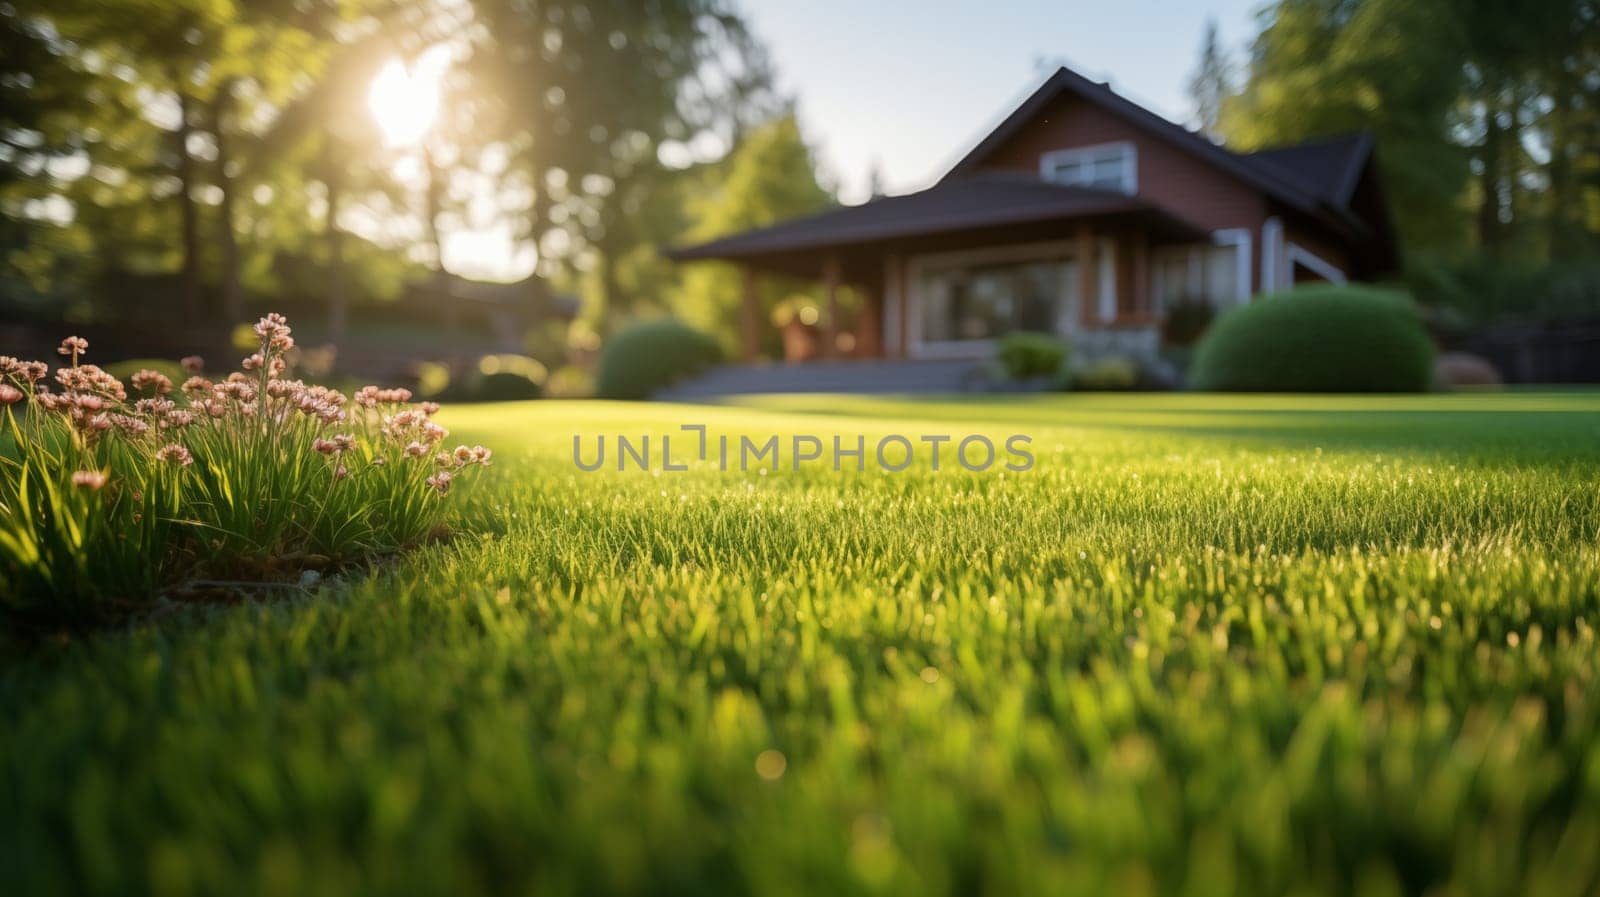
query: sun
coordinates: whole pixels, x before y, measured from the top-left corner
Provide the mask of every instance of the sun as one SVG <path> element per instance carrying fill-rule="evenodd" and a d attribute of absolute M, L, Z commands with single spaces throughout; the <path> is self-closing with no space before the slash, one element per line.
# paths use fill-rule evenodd
<path fill-rule="evenodd" d="M 399 60 L 390 60 L 373 80 L 368 96 L 368 106 L 388 143 L 397 146 L 416 145 L 434 124 L 439 111 L 441 70 L 436 66 L 421 65 L 409 68 Z"/>

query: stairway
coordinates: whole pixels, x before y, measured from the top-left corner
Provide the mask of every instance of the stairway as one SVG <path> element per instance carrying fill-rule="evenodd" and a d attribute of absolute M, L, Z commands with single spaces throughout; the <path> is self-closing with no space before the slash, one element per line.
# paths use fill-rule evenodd
<path fill-rule="evenodd" d="M 956 393 L 984 390 L 991 379 L 985 362 L 969 360 L 945 361 L 861 360 L 853 359 L 784 364 L 735 364 L 719 366 L 658 391 L 653 398 L 666 401 L 696 400 L 728 395 L 767 393 L 840 393 L 855 394 Z"/>

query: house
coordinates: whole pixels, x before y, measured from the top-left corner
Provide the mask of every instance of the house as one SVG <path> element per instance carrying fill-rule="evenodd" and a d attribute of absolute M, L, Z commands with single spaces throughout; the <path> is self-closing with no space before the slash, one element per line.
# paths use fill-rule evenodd
<path fill-rule="evenodd" d="M 1181 299 L 1203 299 L 1220 309 L 1305 281 L 1374 280 L 1397 270 L 1397 244 L 1369 135 L 1357 134 L 1249 153 L 1232 152 L 1119 96 L 1107 86 L 1062 68 L 1044 83 L 933 186 L 922 191 L 836 209 L 668 252 L 677 261 L 718 260 L 740 264 L 747 275 L 742 339 L 746 358 L 754 358 L 767 316 L 757 303 L 754 280 L 762 271 L 820 279 L 829 302 L 823 318 L 823 354 L 892 359 L 985 358 L 998 337 L 1016 330 L 1056 332 L 1084 351 L 1155 352 L 1163 313 Z M 852 334 L 841 332 L 838 295 L 845 284 L 863 296 Z"/>

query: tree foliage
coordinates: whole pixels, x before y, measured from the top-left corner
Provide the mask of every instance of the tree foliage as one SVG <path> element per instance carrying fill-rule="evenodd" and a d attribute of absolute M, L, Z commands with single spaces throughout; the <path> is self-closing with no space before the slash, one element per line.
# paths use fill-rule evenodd
<path fill-rule="evenodd" d="M 114 286 L 134 279 L 177 301 L 164 303 L 180 323 L 236 313 L 247 292 L 277 294 L 308 289 L 329 304 L 331 333 L 340 333 L 348 302 L 381 295 L 442 265 L 442 238 L 468 220 L 515 219 L 547 276 L 595 285 L 598 307 L 623 312 L 648 298 L 659 303 L 670 278 L 652 252 L 686 226 L 679 189 L 689 164 L 712 158 L 781 108 L 763 50 L 724 0 L 667 0 L 645 4 L 565 0 L 425 0 L 62 0 L 23 12 L 1 3 L 0 209 L 4 210 L 5 293 L 95 297 L 91 315 L 109 319 L 136 312 Z M 369 89 L 381 67 L 442 49 L 449 58 L 440 117 L 415 149 L 387 147 L 367 107 Z"/>
<path fill-rule="evenodd" d="M 1600 4 L 1592 0 L 1531 0 L 1516 5 L 1489 0 L 1279 0 L 1262 12 L 1262 29 L 1251 46 L 1247 82 L 1223 105 L 1221 131 L 1231 144 L 1250 149 L 1360 129 L 1373 131 L 1394 213 L 1407 249 L 1451 253 L 1474 249 L 1501 256 L 1563 258 L 1594 251 L 1600 231 L 1600 39 Z"/>
<path fill-rule="evenodd" d="M 1202 44 L 1199 63 L 1188 84 L 1189 95 L 1195 107 L 1195 124 L 1201 132 L 1213 138 L 1217 137 L 1223 104 L 1234 91 L 1232 64 L 1225 49 L 1220 43 L 1216 21 L 1208 20 Z"/>
<path fill-rule="evenodd" d="M 695 224 L 681 236 L 682 243 L 697 243 L 821 210 L 833 204 L 833 193 L 819 182 L 816 161 L 791 113 L 752 130 L 724 160 L 696 171 L 686 201 L 686 214 Z M 737 334 L 744 287 L 742 274 L 733 265 L 704 263 L 688 269 L 671 301 L 675 312 L 691 323 L 721 336 L 730 351 Z M 762 308 L 771 308 L 811 285 L 779 277 L 763 277 L 758 285 Z"/>

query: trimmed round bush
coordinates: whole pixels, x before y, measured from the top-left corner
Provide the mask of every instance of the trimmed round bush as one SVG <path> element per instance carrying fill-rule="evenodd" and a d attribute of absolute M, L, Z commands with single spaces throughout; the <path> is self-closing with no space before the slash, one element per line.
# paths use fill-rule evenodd
<path fill-rule="evenodd" d="M 1066 347 L 1060 340 L 1047 334 L 1028 332 L 1015 332 L 1002 337 L 997 349 L 997 361 L 1010 379 L 1019 381 L 1055 375 L 1061 368 L 1066 358 Z"/>
<path fill-rule="evenodd" d="M 1205 391 L 1308 392 L 1422 392 L 1431 387 L 1435 349 L 1414 305 L 1404 293 L 1369 287 L 1318 284 L 1266 297 L 1223 314 L 1209 329 L 1198 345 L 1190 377 L 1193 388 Z"/>
<path fill-rule="evenodd" d="M 521 373 L 506 371 L 498 371 L 493 373 L 482 375 L 473 382 L 468 401 L 484 402 L 515 401 L 541 398 L 542 388 L 536 381 Z"/>
<path fill-rule="evenodd" d="M 599 359 L 596 392 L 604 399 L 641 399 L 681 378 L 697 372 L 721 360 L 721 350 L 714 338 L 675 319 L 670 318 L 636 324 L 623 328 L 606 342 Z"/>

